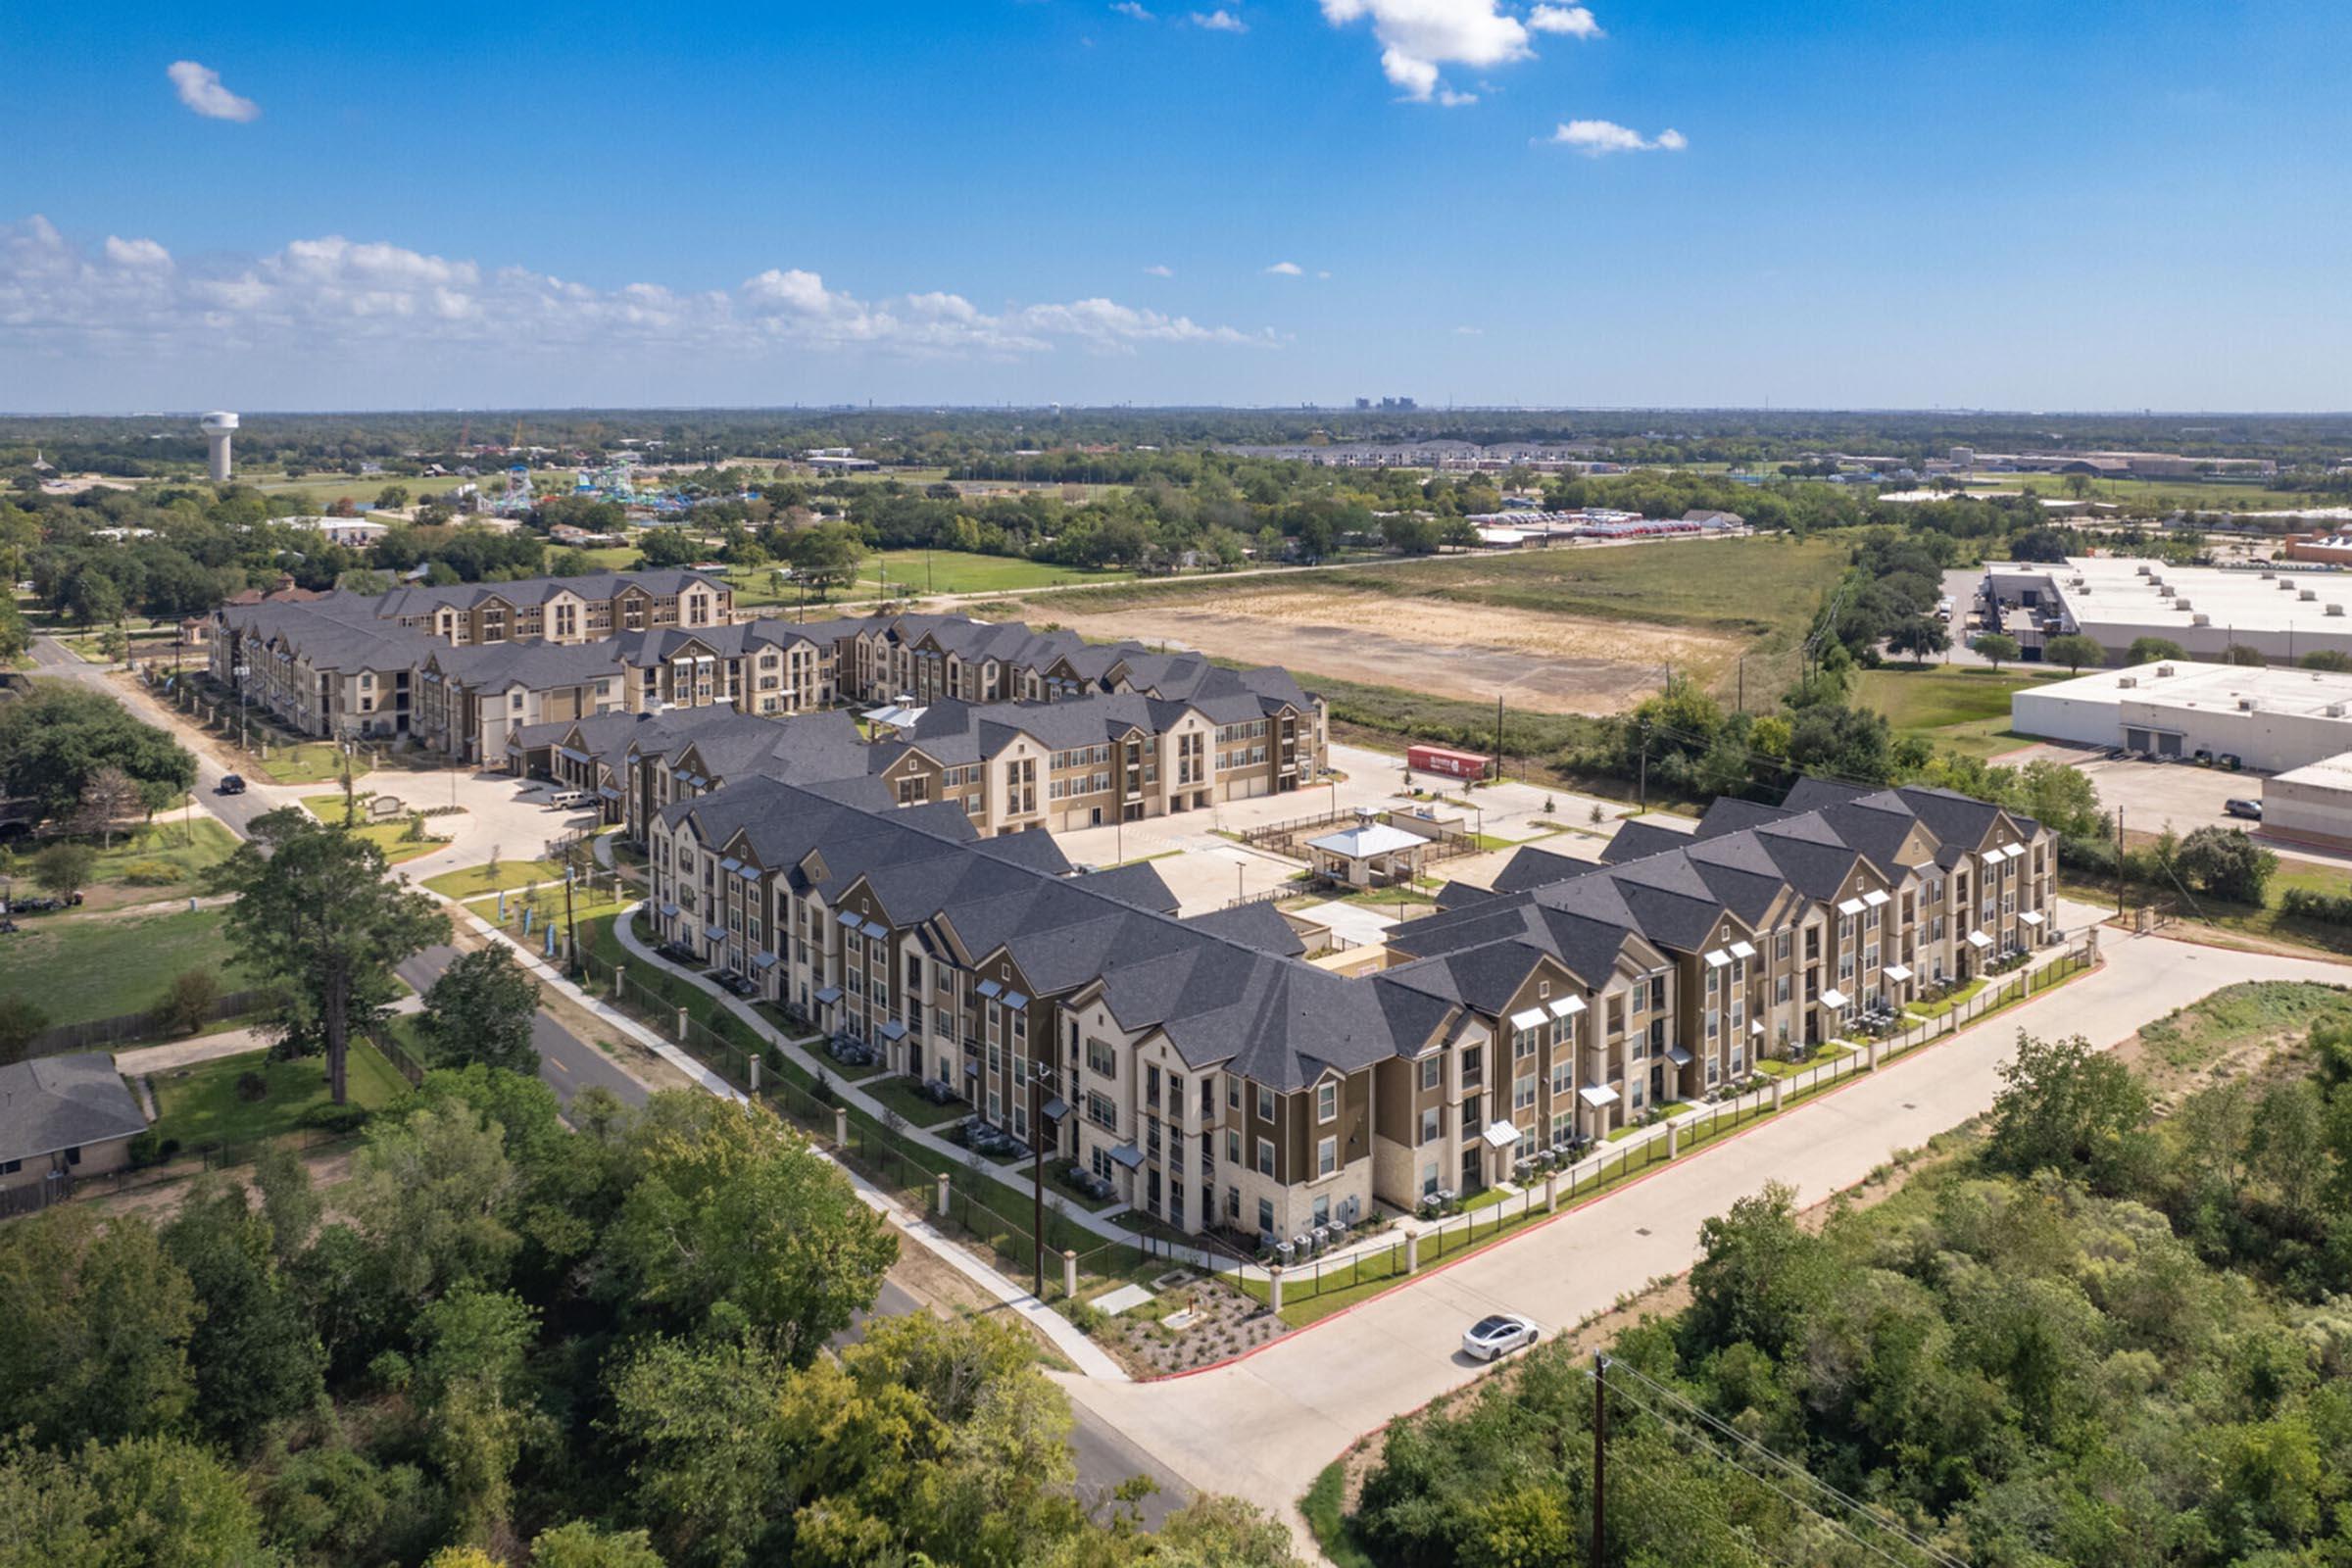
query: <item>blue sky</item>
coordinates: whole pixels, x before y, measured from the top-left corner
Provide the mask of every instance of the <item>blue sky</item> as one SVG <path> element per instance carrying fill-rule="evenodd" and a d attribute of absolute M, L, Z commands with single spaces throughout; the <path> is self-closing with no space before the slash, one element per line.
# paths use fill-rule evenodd
<path fill-rule="evenodd" d="M 962 4 L 608 6 L 17 6 L 0 40 L 17 146 L 0 169 L 0 406 L 13 410 L 1017 401 L 1286 403 L 1404 392 L 1429 403 L 2344 409 L 2352 336 L 2352 177 L 2341 78 L 2352 16 L 2321 3 L 1978 4 L 1456 0 L 972 1 Z"/>

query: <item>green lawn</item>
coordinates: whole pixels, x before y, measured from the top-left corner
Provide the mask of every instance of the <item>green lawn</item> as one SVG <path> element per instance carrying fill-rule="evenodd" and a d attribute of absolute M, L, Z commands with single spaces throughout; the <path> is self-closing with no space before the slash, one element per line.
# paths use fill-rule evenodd
<path fill-rule="evenodd" d="M 503 890 L 517 889 L 534 882 L 561 882 L 564 867 L 542 859 L 502 859 L 498 864 L 495 877 L 488 865 L 477 865 L 438 874 L 425 880 L 423 886 L 445 896 L 463 901 L 488 896 Z M 554 890 L 554 898 L 561 904 L 561 888 Z M 541 889 L 542 900 L 549 896 L 550 889 Z"/>
<path fill-rule="evenodd" d="M 2010 698 L 2016 691 L 2039 685 L 2057 673 L 2032 674 L 2015 670 L 1931 664 L 1923 668 L 1897 663 L 1859 673 L 1853 704 L 1883 712 L 1897 733 L 1923 736 L 1940 751 L 1950 750 L 1981 759 L 2032 744 L 2032 739 L 2010 730 Z"/>
<path fill-rule="evenodd" d="M 274 747 L 266 759 L 255 764 L 255 771 L 280 785 L 298 785 L 329 782 L 340 779 L 343 758 L 337 746 L 324 740 Z M 365 773 L 369 767 L 365 759 L 353 759 L 354 773 Z"/>
<path fill-rule="evenodd" d="M 123 884 L 139 887 L 168 887 L 192 882 L 196 874 L 227 858 L 238 842 L 234 834 L 218 819 L 199 814 L 183 822 L 176 819 L 139 826 L 122 835 L 112 849 L 99 851 L 91 880 L 93 885 Z"/>
<path fill-rule="evenodd" d="M 186 970 L 207 970 L 217 975 L 225 991 L 246 985 L 221 929 L 221 910 L 209 909 L 150 915 L 50 915 L 27 918 L 18 933 L 0 938 L 0 992 L 31 1002 L 52 1025 L 88 1021 L 143 1011 L 162 1002 L 172 979 Z"/>
<path fill-rule="evenodd" d="M 869 554 L 864 560 L 857 585 L 832 592 L 830 602 L 867 601 L 889 591 L 908 590 L 917 595 L 1009 592 L 1133 579 L 1132 571 L 1084 569 L 1014 558 L 955 551 L 895 550 Z M 775 565 L 727 569 L 739 606 L 799 605 L 802 592 L 796 583 L 774 577 Z M 812 610 L 821 602 L 813 598 L 808 601 Z"/>
<path fill-rule="evenodd" d="M 366 814 L 370 792 L 362 791 L 357 798 L 359 823 L 348 830 L 377 846 L 389 863 L 396 863 L 433 853 L 442 847 L 442 841 L 429 839 L 420 843 L 406 839 L 409 825 L 405 817 L 383 822 L 368 822 Z M 300 804 L 321 821 L 338 827 L 344 823 L 346 804 L 344 796 L 339 792 L 302 798 Z"/>
<path fill-rule="evenodd" d="M 2304 982 L 2251 982 L 2229 987 L 2142 1028 L 2139 1037 L 2150 1059 L 2172 1069 L 2200 1069 L 2251 1040 L 2302 1034 L 2321 1023 L 2340 1023 L 2352 1017 L 2352 993 L 2336 987 Z"/>
<path fill-rule="evenodd" d="M 973 1107 L 959 1100 L 943 1105 L 932 1102 L 916 1091 L 908 1080 L 902 1076 L 894 1076 L 863 1086 L 864 1092 L 878 1102 L 894 1110 L 909 1125 L 922 1128 L 932 1128 L 970 1114 Z"/>
<path fill-rule="evenodd" d="M 307 1111 L 329 1103 L 323 1056 L 270 1062 L 266 1052 L 256 1052 L 153 1075 L 158 1110 L 157 1131 L 165 1138 L 177 1140 L 183 1151 L 248 1143 L 298 1130 Z M 354 1040 L 347 1056 L 348 1102 L 375 1110 L 407 1094 L 408 1084 L 386 1058 L 365 1040 Z M 257 1074 L 265 1091 L 249 1102 L 238 1090 L 246 1074 Z"/>
<path fill-rule="evenodd" d="M 1975 979 L 1962 984 L 1943 997 L 1934 1002 L 1912 1002 L 1906 1005 L 1906 1010 L 1919 1017 L 1926 1018 L 1939 1017 L 1972 1000 L 1987 983 L 1982 979 Z"/>

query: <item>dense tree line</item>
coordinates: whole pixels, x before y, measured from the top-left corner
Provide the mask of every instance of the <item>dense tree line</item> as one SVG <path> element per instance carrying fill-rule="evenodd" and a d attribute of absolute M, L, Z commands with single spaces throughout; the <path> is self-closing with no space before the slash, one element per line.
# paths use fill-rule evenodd
<path fill-rule="evenodd" d="M 31 798 L 49 816 L 68 819 L 105 774 L 121 778 L 132 793 L 121 814 L 157 811 L 179 802 L 196 782 L 196 760 L 167 732 L 137 719 L 111 696 L 56 681 L 42 681 L 25 694 L 0 701 L 0 794 Z"/>
<path fill-rule="evenodd" d="M 1608 1561 L 1705 1568 L 1929 1560 L 1876 1518 L 1980 1568 L 2326 1567 L 2352 1555 L 2352 1324 L 2340 1295 L 2352 1284 L 2352 1038 L 2338 1026 L 2320 1029 L 2290 1072 L 2236 1079 L 2192 1096 L 2161 1121 L 2128 1067 L 2081 1043 L 2024 1041 L 1978 1152 L 1919 1175 L 1886 1203 L 1808 1228 L 1777 1185 L 1704 1224 L 1688 1308 L 1621 1335 L 1613 1348 Z M 1587 1564 L 1592 1390 L 1585 1362 L 1550 1348 L 1455 1406 L 1398 1424 L 1363 1490 L 1357 1532 L 1382 1565 Z M 1741 1445 L 1753 1443 L 1856 1500 L 1849 1509 Z"/>
<path fill-rule="evenodd" d="M 636 1113 L 591 1092 L 574 1102 L 575 1133 L 538 1079 L 478 1064 L 429 1073 L 419 1091 L 369 1123 L 346 1183 L 322 1195 L 290 1152 L 265 1157 L 254 1187 L 207 1175 L 164 1220 L 66 1204 L 0 1229 L 0 1562 L 143 1565 L 506 1563 L 561 1568 L 793 1564 L 1276 1565 L 1291 1561 L 1282 1527 L 1216 1498 L 1184 1509 L 1156 1539 L 1092 1516 L 1071 1496 L 1066 1409 L 1018 1330 L 983 1318 L 879 1320 L 837 1357 L 825 1346 L 870 1304 L 898 1244 L 832 1164 L 767 1112 L 698 1094 L 659 1095 Z"/>

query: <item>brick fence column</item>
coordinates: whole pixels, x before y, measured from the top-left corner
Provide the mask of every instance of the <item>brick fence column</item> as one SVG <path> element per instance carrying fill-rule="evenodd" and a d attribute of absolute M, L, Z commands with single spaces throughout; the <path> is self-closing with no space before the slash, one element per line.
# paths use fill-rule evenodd
<path fill-rule="evenodd" d="M 1408 1276 L 1418 1272 L 1418 1233 L 1408 1231 L 1404 1239 L 1404 1271 Z"/>
<path fill-rule="evenodd" d="M 1281 1311 L 1283 1295 L 1283 1268 L 1277 1263 L 1269 1268 L 1269 1310 L 1277 1314 Z"/>
<path fill-rule="evenodd" d="M 951 1178 L 949 1173 L 943 1171 L 938 1174 L 935 1206 L 936 1214 L 941 1217 L 946 1217 L 950 1210 Z"/>

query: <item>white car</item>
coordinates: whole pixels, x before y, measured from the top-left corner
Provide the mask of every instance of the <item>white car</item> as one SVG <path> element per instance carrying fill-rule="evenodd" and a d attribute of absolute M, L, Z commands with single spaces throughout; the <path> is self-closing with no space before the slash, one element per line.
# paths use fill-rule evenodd
<path fill-rule="evenodd" d="M 1539 1327 L 1526 1317 L 1509 1314 L 1496 1314 L 1482 1319 L 1464 1335 L 1462 1346 L 1464 1353 L 1476 1359 L 1491 1360 L 1510 1351 L 1535 1345 L 1542 1335 Z"/>

